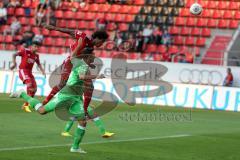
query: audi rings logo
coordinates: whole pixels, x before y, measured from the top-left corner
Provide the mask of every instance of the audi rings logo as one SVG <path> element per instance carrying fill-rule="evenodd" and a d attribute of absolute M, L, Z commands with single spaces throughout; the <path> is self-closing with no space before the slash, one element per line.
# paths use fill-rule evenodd
<path fill-rule="evenodd" d="M 218 85 L 222 84 L 223 77 L 221 73 L 220 72 L 215 70 L 211 71 L 207 70 L 189 69 L 184 69 L 180 72 L 179 76 L 179 80 L 183 83 L 197 84 L 210 85 Z"/>

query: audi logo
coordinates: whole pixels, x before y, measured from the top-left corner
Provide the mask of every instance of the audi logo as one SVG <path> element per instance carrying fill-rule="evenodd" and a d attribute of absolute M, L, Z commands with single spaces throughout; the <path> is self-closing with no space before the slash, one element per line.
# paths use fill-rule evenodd
<path fill-rule="evenodd" d="M 189 69 L 183 69 L 179 74 L 179 80 L 183 83 L 195 84 L 212 85 L 221 85 L 223 80 L 223 78 L 222 74 L 218 71 L 215 70 L 211 71 L 207 70 Z"/>

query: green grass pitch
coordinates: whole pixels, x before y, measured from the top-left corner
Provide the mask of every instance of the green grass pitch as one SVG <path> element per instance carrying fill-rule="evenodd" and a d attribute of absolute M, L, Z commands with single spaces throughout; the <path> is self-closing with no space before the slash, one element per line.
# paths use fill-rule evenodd
<path fill-rule="evenodd" d="M 6 95 L 0 94 L 0 160 L 81 160 L 124 160 L 128 159 L 135 160 L 226 160 L 240 160 L 240 113 L 231 112 L 199 110 L 192 110 L 191 115 L 189 109 L 140 105 L 133 107 L 129 107 L 123 104 L 119 105 L 114 111 L 102 117 L 108 130 L 116 133 L 116 135 L 110 139 L 104 139 L 100 137 L 97 129 L 91 121 L 88 126 L 86 134 L 81 147 L 89 153 L 83 155 L 69 152 L 69 145 L 72 141 L 72 138 L 61 137 L 60 135 L 65 123 L 57 118 L 54 113 L 43 116 L 33 113 L 25 113 L 19 108 L 24 101 L 17 99 L 9 99 Z M 161 113 L 164 115 L 184 115 L 191 119 L 186 120 L 172 119 L 152 120 L 140 122 L 133 118 L 126 120 L 124 114 L 133 115 L 140 112 L 143 116 L 152 113 Z M 76 126 L 74 126 L 71 132 L 73 133 Z"/>

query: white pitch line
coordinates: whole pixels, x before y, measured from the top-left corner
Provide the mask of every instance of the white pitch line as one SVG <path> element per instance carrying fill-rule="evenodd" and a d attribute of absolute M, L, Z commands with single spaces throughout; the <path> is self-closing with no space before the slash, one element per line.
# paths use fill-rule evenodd
<path fill-rule="evenodd" d="M 81 145 L 96 144 L 114 143 L 123 142 L 141 141 L 148 140 L 162 139 L 175 138 L 188 137 L 192 135 L 184 134 L 182 135 L 174 135 L 168 136 L 154 137 L 138 138 L 131 139 L 119 140 L 115 140 L 99 141 L 89 142 L 81 143 Z M 21 147 L 5 148 L 0 148 L 0 152 L 5 151 L 15 151 L 20 150 L 37 149 L 46 148 L 63 147 L 72 145 L 70 144 L 57 144 L 55 145 L 47 145 L 37 146 Z"/>

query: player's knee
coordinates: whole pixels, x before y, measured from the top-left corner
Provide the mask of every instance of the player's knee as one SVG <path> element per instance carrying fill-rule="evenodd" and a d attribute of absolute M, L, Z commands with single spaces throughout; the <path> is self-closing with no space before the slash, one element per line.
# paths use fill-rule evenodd
<path fill-rule="evenodd" d="M 39 114 L 43 115 L 47 113 L 44 108 L 43 106 L 41 107 L 37 110 Z"/>
<path fill-rule="evenodd" d="M 81 120 L 78 122 L 80 126 L 86 127 L 87 123 L 86 120 Z"/>

